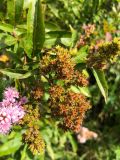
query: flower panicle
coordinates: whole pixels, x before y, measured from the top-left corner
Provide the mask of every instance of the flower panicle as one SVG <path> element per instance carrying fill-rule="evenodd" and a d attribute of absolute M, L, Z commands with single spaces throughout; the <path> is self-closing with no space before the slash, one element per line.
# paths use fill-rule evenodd
<path fill-rule="evenodd" d="M 91 107 L 89 101 L 87 101 L 86 97 L 80 93 L 75 93 L 69 90 L 63 90 L 65 89 L 60 86 L 56 85 L 51 87 L 49 92 L 50 94 L 49 107 L 51 108 L 51 112 L 53 116 L 57 118 L 59 117 L 61 122 L 60 125 L 64 130 L 73 130 L 71 131 L 77 132 L 82 123 L 85 116 L 85 112 Z"/>
<path fill-rule="evenodd" d="M 34 107 L 30 105 L 25 105 L 24 108 L 26 112 L 25 116 L 20 120 L 19 124 L 22 126 L 26 126 L 26 131 L 23 135 L 23 141 L 25 141 L 28 145 L 29 148 L 33 154 L 38 154 L 44 151 L 45 145 L 44 140 L 43 140 L 39 130 L 40 130 L 39 122 L 40 116 L 40 112 L 39 107 L 32 108 Z"/>
<path fill-rule="evenodd" d="M 73 59 L 72 60 L 71 50 L 66 49 L 62 48 L 64 47 L 56 46 L 56 48 L 46 53 L 45 57 L 44 55 L 41 61 L 41 69 L 43 76 L 46 75 L 48 75 L 48 81 L 51 83 L 53 83 L 55 79 L 58 80 L 63 80 L 67 86 L 68 83 L 70 85 L 75 84 L 80 86 L 84 86 L 88 85 L 88 81 L 85 75 L 79 71 L 76 71 L 75 67 L 75 63 Z M 54 56 L 53 54 L 54 52 Z"/>
<path fill-rule="evenodd" d="M 88 54 L 87 63 L 88 67 L 92 67 L 98 69 L 106 69 L 110 62 L 111 63 L 112 63 L 116 61 L 116 59 L 120 54 L 120 40 L 119 38 L 115 38 L 111 41 L 107 42 L 103 41 L 103 40 L 98 42 L 97 44 L 90 47 L 89 56 Z"/>
<path fill-rule="evenodd" d="M 19 120 L 20 120 L 24 117 L 25 113 L 25 112 L 22 106 L 23 105 L 26 103 L 27 103 L 27 99 L 28 98 L 24 97 L 21 98 L 18 91 L 14 88 L 12 87 L 8 87 L 10 88 L 6 88 L 3 94 L 3 99 L 1 103 L 0 101 L 0 133 L 3 134 L 7 134 L 10 130 L 12 126 L 13 125 L 19 122 Z"/>

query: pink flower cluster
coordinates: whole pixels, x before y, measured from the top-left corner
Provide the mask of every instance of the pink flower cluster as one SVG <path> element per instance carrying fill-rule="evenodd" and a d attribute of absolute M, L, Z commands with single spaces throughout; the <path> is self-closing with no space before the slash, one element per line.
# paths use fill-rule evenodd
<path fill-rule="evenodd" d="M 27 103 L 27 98 L 25 97 L 20 98 L 19 92 L 15 90 L 17 89 L 10 87 L 8 88 L 6 88 L 3 95 L 4 97 L 2 101 L 1 103 L 0 101 L 0 134 L 4 134 L 8 133 L 12 126 L 12 125 L 17 123 L 25 114 L 25 112 L 22 106 L 23 104 Z"/>

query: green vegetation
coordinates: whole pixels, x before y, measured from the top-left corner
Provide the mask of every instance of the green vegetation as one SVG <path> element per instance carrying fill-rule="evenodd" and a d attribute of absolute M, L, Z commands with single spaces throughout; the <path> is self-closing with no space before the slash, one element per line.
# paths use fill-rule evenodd
<path fill-rule="evenodd" d="M 120 155 L 120 95 L 120 37 L 120 0 L 28 0 L 0 0 L 0 103 L 0 131 L 0 160 L 120 160 Z M 15 87 L 21 97 L 26 95 L 28 102 L 22 106 L 25 112 L 25 116 L 21 118 L 19 122 L 14 123 L 7 134 L 2 134 L 2 121 L 5 115 L 2 113 L 4 94 L 4 90 L 8 87 Z M 9 103 L 7 107 L 11 107 Z"/>

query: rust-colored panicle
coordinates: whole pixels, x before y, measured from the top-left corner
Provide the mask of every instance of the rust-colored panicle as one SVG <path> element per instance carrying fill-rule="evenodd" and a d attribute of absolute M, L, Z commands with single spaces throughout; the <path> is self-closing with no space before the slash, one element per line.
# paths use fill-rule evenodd
<path fill-rule="evenodd" d="M 21 127 L 22 126 L 26 125 L 24 126 L 27 126 L 26 131 L 23 135 L 23 140 L 28 144 L 29 148 L 33 154 L 37 154 L 43 152 L 45 147 L 45 145 L 44 141 L 41 136 L 40 134 L 40 130 L 39 123 L 38 124 L 40 117 L 40 112 L 38 107 L 34 108 L 31 106 L 29 105 L 24 107 L 26 111 L 26 113 L 24 117 L 20 122 Z"/>
<path fill-rule="evenodd" d="M 90 108 L 90 104 L 87 100 L 85 96 L 79 93 L 75 93 L 71 91 L 67 91 L 63 90 L 60 86 L 55 86 L 54 88 L 53 86 L 51 90 L 50 91 L 50 106 L 52 115 L 56 118 L 60 118 L 61 123 L 59 124 L 61 125 L 63 129 L 67 130 L 71 130 L 75 132 L 77 132 L 77 131 L 82 123 L 85 115 L 85 112 Z M 53 91 L 53 87 L 54 89 L 54 93 Z M 52 93 L 51 91 L 52 90 Z"/>

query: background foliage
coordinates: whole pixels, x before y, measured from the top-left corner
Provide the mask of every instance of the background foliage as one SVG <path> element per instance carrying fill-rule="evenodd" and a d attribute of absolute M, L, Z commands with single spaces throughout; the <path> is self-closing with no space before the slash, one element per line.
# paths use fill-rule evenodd
<path fill-rule="evenodd" d="M 120 37 L 120 27 L 119 23 L 120 19 L 120 5 L 119 0 L 57 0 L 35 0 L 0 0 L 0 99 L 2 99 L 2 93 L 5 87 L 11 85 L 15 85 L 20 90 L 23 95 L 26 94 L 29 98 L 29 87 L 37 78 L 39 62 L 42 52 L 49 49 L 58 44 L 67 48 L 72 48 L 76 44 L 80 36 L 85 33 L 82 28 L 83 24 L 95 24 L 95 33 L 90 40 L 91 45 L 97 39 L 105 39 L 107 32 L 111 33 L 113 37 Z M 43 119 L 40 123 L 41 130 L 40 131 L 46 144 L 46 148 L 45 152 L 35 156 L 32 154 L 26 145 L 22 143 L 22 133 L 25 131 L 18 127 L 20 126 L 15 126 L 13 131 L 7 136 L 0 135 L 0 159 L 13 160 L 44 160 L 42 159 L 49 160 L 99 160 L 103 159 L 114 160 L 120 160 L 120 146 L 119 142 L 120 124 L 119 118 L 120 114 L 119 102 L 120 102 L 119 90 L 120 78 L 119 74 L 120 68 L 120 62 L 119 57 L 116 63 L 110 65 L 106 72 L 94 70 L 93 71 L 89 69 L 86 71 L 84 64 L 85 58 L 88 53 L 88 46 L 86 45 L 79 49 L 77 56 L 74 57 L 76 63 L 82 67 L 90 80 L 90 88 L 82 88 L 79 91 L 83 93 L 89 97 L 93 106 L 91 110 L 87 114 L 83 125 L 98 133 L 98 137 L 97 140 L 89 140 L 84 144 L 80 144 L 75 133 L 68 132 L 64 132 L 56 127 L 56 122 Z M 45 94 L 45 99 L 47 99 L 49 95 Z M 107 81 L 106 83 L 105 77 L 107 77 Z M 23 90 L 27 86 L 27 90 Z M 105 104 L 104 98 L 106 102 Z"/>

